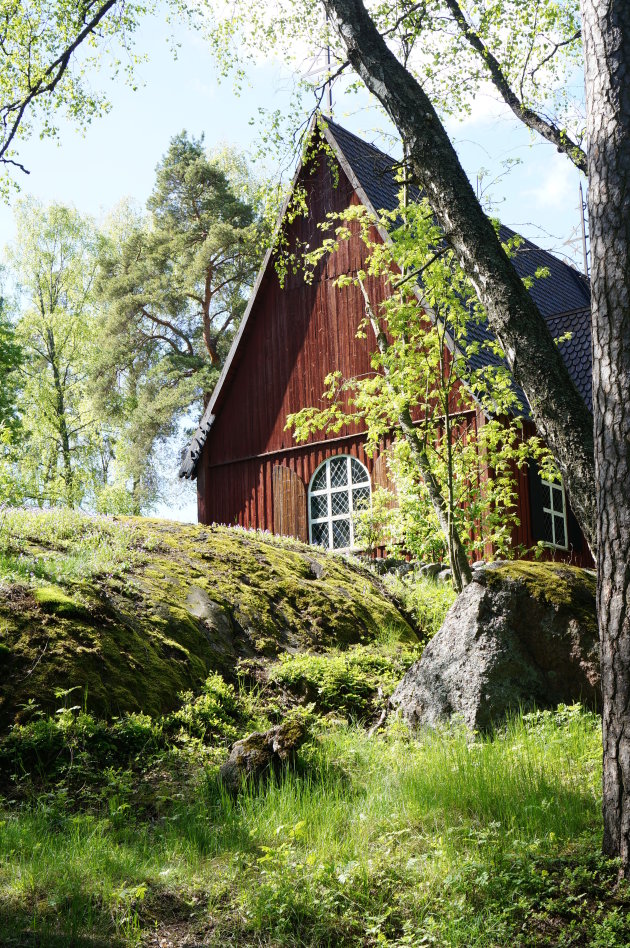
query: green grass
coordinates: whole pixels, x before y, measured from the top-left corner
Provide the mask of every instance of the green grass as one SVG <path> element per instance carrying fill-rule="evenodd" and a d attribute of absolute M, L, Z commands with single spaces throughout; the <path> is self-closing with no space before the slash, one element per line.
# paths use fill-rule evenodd
<path fill-rule="evenodd" d="M 388 578 L 388 585 L 404 604 L 409 613 L 413 616 L 418 628 L 424 632 L 426 638 L 431 638 L 440 628 L 449 609 L 454 603 L 456 596 L 451 583 L 438 582 L 432 578 L 415 574 L 409 577 L 402 579 L 395 577 Z"/>
<path fill-rule="evenodd" d="M 616 867 L 599 857 L 601 750 L 598 719 L 576 708 L 513 719 L 502 732 L 472 741 L 464 732 L 444 732 L 413 741 L 396 721 L 381 737 L 369 737 L 361 728 L 322 726 L 317 738 L 302 751 L 297 771 L 233 801 L 222 793 L 212 769 L 191 766 L 191 757 L 176 780 L 177 750 L 167 779 L 164 759 L 145 775 L 142 789 L 120 771 L 102 776 L 108 790 L 100 806 L 78 810 L 60 784 L 32 805 L 3 803 L 0 830 L 0 928 L 6 945 L 139 944 L 152 933 L 174 943 L 257 946 L 478 946 L 622 948 L 630 944 L 630 895 L 625 885 L 615 886 Z M 155 812 L 138 818 L 133 804 L 140 790 L 156 797 Z"/>
<path fill-rule="evenodd" d="M 128 524 L 124 526 L 114 518 L 88 516 L 83 513 L 63 508 L 46 511 L 35 511 L 23 509 L 8 509 L 0 512 L 0 576 L 4 582 L 14 581 L 63 583 L 88 580 L 92 577 L 106 575 L 122 575 L 143 561 L 147 553 L 158 548 L 159 540 L 149 531 L 144 531 Z"/>

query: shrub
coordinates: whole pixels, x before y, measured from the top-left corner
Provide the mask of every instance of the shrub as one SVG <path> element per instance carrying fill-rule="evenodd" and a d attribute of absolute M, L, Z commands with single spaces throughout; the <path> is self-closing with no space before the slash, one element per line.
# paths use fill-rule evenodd
<path fill-rule="evenodd" d="M 390 695 L 408 667 L 417 657 L 417 652 L 411 647 L 398 645 L 391 651 L 382 645 L 360 645 L 352 647 L 345 651 L 332 650 L 324 655 L 304 653 L 292 655 L 284 654 L 270 672 L 270 679 L 287 688 L 294 694 L 314 703 L 318 711 L 325 712 L 333 711 L 361 719 L 372 714 L 383 698 Z"/>
<path fill-rule="evenodd" d="M 225 682 L 221 675 L 214 673 L 209 676 L 202 687 L 201 693 L 195 697 L 191 691 L 180 694 L 182 707 L 165 719 L 165 727 L 175 734 L 183 732 L 190 737 L 198 738 L 205 743 L 215 743 L 228 744 L 237 739 L 246 723 L 244 714 L 240 707 L 239 698 L 233 686 Z"/>

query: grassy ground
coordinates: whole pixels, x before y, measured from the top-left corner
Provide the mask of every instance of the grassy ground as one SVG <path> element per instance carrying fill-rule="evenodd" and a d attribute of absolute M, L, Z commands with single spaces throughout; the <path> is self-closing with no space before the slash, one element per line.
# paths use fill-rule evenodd
<path fill-rule="evenodd" d="M 222 794 L 212 768 L 194 764 L 180 752 L 159 758 L 140 786 L 126 770 L 111 771 L 103 777 L 104 797 L 78 809 L 63 780 L 30 803 L 3 801 L 0 829 L 0 927 L 4 945 L 108 945 L 379 946 L 583 946 L 617 948 L 630 945 L 630 890 L 616 883 L 616 867 L 599 857 L 600 723 L 592 716 L 576 708 L 514 719 L 502 733 L 472 741 L 459 732 L 413 740 L 395 723 L 385 735 L 370 737 L 360 727 L 320 722 L 314 741 L 302 751 L 298 771 L 233 801 Z"/>
<path fill-rule="evenodd" d="M 601 750 L 598 719 L 576 707 L 517 718 L 497 734 L 474 738 L 455 730 L 411 739 L 402 724 L 390 720 L 386 731 L 370 736 L 366 726 L 377 719 L 391 691 L 440 625 L 454 594 L 434 582 L 392 583 L 406 610 L 363 567 L 298 544 L 225 528 L 181 527 L 167 522 L 92 518 L 70 512 L 35 514 L 13 510 L 0 520 L 0 948 L 139 948 L 380 946 L 500 948 L 630 948 L 630 891 L 617 881 L 617 867 L 599 857 Z M 312 732 L 294 770 L 232 799 L 222 789 L 216 773 L 234 739 L 292 716 L 305 717 Z"/>

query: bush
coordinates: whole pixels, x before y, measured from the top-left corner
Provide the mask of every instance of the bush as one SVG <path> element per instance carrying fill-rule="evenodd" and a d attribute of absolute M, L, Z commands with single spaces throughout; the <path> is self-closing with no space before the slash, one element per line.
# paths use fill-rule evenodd
<path fill-rule="evenodd" d="M 180 694 L 182 705 L 180 709 L 165 719 L 165 727 L 175 735 L 184 733 L 190 737 L 197 738 L 206 743 L 219 743 L 223 745 L 231 743 L 241 735 L 243 727 L 248 724 L 240 707 L 239 698 L 233 686 L 225 681 L 219 674 L 215 673 L 209 676 L 202 687 L 201 693 L 195 697 L 191 691 Z"/>
<path fill-rule="evenodd" d="M 393 650 L 384 645 L 354 646 L 345 651 L 333 650 L 324 655 L 303 653 L 294 655 L 284 654 L 270 672 L 271 680 L 287 688 L 294 694 L 314 704 L 319 712 L 336 712 L 359 719 L 372 715 L 382 700 L 390 695 L 410 664 L 418 657 L 416 650 L 396 643 Z"/>

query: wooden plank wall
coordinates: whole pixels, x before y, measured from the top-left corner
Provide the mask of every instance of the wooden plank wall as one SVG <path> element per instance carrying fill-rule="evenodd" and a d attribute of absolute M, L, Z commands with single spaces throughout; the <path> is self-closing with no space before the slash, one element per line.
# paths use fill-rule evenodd
<path fill-rule="evenodd" d="M 356 236 L 341 245 L 336 253 L 322 261 L 311 285 L 306 285 L 301 274 L 290 275 L 282 288 L 272 265 L 260 290 L 243 337 L 238 359 L 229 382 L 224 388 L 211 434 L 203 454 L 203 461 L 209 468 L 235 459 L 285 450 L 294 446 L 291 432 L 285 430 L 287 415 L 304 407 L 321 404 L 327 374 L 337 368 L 346 377 L 371 372 L 370 351 L 375 348 L 375 339 L 357 340 L 356 333 L 364 314 L 363 296 L 356 287 L 338 288 L 333 284 L 336 276 L 358 269 L 363 263 L 362 241 Z M 326 161 L 305 182 L 312 194 L 308 219 L 298 218 L 291 227 L 290 240 L 314 246 L 323 238 L 316 225 L 325 220 L 326 212 L 343 210 L 357 198 L 342 172 L 336 189 Z M 384 299 L 384 281 L 372 281 L 369 289 L 374 300 Z M 350 435 L 352 430 L 346 427 L 339 434 Z M 316 435 L 310 440 L 319 441 L 323 435 Z"/>
<path fill-rule="evenodd" d="M 367 456 L 361 434 L 300 447 L 286 452 L 271 453 L 264 457 L 242 459 L 216 466 L 204 471 L 204 489 L 200 501 L 199 519 L 203 524 L 213 522 L 259 529 L 271 529 L 282 515 L 274 512 L 273 470 L 278 465 L 284 465 L 297 476 L 306 489 L 317 467 L 327 458 L 340 454 L 348 454 L 355 457 L 365 465 L 372 476 L 376 460 Z"/>
<path fill-rule="evenodd" d="M 305 446 L 296 446 L 290 431 L 285 430 L 287 414 L 321 403 L 327 373 L 337 369 L 347 378 L 372 372 L 370 353 L 376 346 L 370 329 L 367 339 L 356 339 L 357 330 L 364 317 L 364 300 L 357 287 L 338 288 L 333 284 L 337 276 L 354 271 L 364 265 L 364 246 L 356 233 L 351 239 L 340 244 L 338 251 L 322 260 L 310 284 L 305 284 L 302 273 L 288 275 L 283 288 L 272 264 L 263 280 L 234 364 L 216 408 L 216 418 L 198 467 L 198 511 L 200 523 L 216 522 L 272 530 L 288 521 L 288 511 L 273 510 L 273 468 L 284 464 L 306 488 L 319 463 L 334 454 L 348 453 L 362 461 L 369 469 L 374 487 L 385 482 L 383 462 L 366 456 L 360 427 L 345 427 L 332 439 L 316 433 Z M 309 217 L 298 217 L 289 228 L 289 241 L 295 246 L 316 246 L 323 236 L 318 226 L 329 212 L 337 212 L 360 202 L 340 168 L 338 182 L 325 159 L 311 172 L 303 172 L 301 182 L 308 192 Z M 520 526 L 514 531 L 514 543 L 532 546 L 527 471 L 518 472 Z M 585 542 L 581 553 L 548 551 L 547 557 L 567 561 L 590 567 L 593 562 Z M 386 297 L 385 280 L 367 281 L 371 299 L 375 305 Z M 474 424 L 483 424 L 483 416 L 476 410 Z"/>

